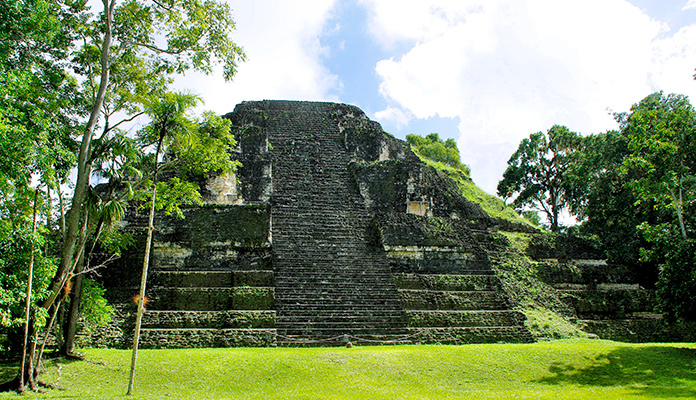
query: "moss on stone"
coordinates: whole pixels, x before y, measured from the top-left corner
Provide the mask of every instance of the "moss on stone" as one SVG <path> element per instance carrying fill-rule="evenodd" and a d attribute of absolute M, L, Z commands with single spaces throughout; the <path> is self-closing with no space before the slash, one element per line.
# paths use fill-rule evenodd
<path fill-rule="evenodd" d="M 274 288 L 262 287 L 252 287 L 246 286 L 244 287 L 235 287 L 231 297 L 231 305 L 234 310 L 270 310 L 274 308 Z"/>

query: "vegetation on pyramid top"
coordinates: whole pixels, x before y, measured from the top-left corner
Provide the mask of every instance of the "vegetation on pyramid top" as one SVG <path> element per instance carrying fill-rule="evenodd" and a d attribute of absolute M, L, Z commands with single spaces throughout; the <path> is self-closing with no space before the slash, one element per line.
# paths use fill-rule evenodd
<path fill-rule="evenodd" d="M 423 162 L 446 175 L 455 181 L 466 199 L 478 204 L 492 217 L 537 228 L 538 224 L 522 216 L 509 206 L 501 199 L 487 193 L 478 187 L 471 179 L 469 167 L 461 162 L 460 155 L 456 142 L 452 139 L 442 140 L 437 133 L 432 133 L 424 137 L 412 134 L 405 136 L 413 151 Z"/>

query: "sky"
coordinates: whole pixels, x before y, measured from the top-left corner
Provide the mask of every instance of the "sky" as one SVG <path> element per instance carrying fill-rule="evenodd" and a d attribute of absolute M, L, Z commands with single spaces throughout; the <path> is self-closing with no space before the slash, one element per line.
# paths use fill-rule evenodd
<path fill-rule="evenodd" d="M 651 93 L 658 91 L 688 95 L 696 105 L 696 0 L 443 0 L 439 1 L 423 0 L 229 0 L 238 27 L 231 37 L 245 49 L 248 58 L 232 82 L 223 82 L 221 73 L 208 76 L 189 74 L 178 83 L 204 97 L 205 108 L 225 115 L 241 101 L 271 99 L 345 102 L 359 107 L 388 132 L 403 140 L 407 134 L 425 135 L 434 132 L 457 141 L 463 162 L 471 167 L 473 182 L 493 195 L 510 157 L 524 137 L 559 124 L 586 136 L 617 128 L 612 113 L 625 111 Z"/>

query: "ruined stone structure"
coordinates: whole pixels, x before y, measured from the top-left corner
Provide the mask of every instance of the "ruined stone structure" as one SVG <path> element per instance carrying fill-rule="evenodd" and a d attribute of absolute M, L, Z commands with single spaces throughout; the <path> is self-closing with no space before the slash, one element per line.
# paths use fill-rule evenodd
<path fill-rule="evenodd" d="M 524 315 L 514 308 L 492 266 L 498 247 L 492 233 L 497 230 L 530 232 L 530 227 L 491 218 L 478 205 L 466 200 L 455 182 L 419 160 L 405 143 L 386 133 L 357 107 L 330 103 L 275 101 L 243 102 L 229 115 L 239 145 L 233 156 L 244 165 L 233 175 L 212 177 L 201 184 L 207 205 L 184 210 L 186 219 L 157 217 L 148 298 L 141 339 L 143 347 L 167 347 L 309 345 L 334 345 L 346 343 L 443 343 L 528 342 L 534 339 L 524 324 Z M 142 261 L 142 246 L 136 246 L 103 275 L 111 303 L 120 305 L 117 322 L 122 328 L 113 330 L 107 343 L 128 345 L 135 308 L 130 299 L 137 291 Z M 141 239 L 146 216 L 133 212 L 127 216 L 125 228 Z"/>
<path fill-rule="evenodd" d="M 234 156 L 244 164 L 233 176 L 216 176 L 203 184 L 207 205 L 185 210 L 185 220 L 158 217 L 142 340 L 144 346 L 161 347 L 310 344 L 417 342 L 462 343 L 466 342 L 531 341 L 521 313 L 513 310 L 492 269 L 484 246 L 489 230 L 500 223 L 463 198 L 456 184 L 420 161 L 405 143 L 389 135 L 355 107 L 331 103 L 264 101 L 239 104 L 229 116 L 240 146 Z M 111 268 L 105 280 L 113 303 L 127 304 L 137 283 L 141 255 L 136 249 L 122 258 L 119 268 Z M 127 227 L 137 235 L 144 227 L 144 216 L 130 214 Z M 125 327 L 132 318 L 127 307 L 122 311 Z"/>

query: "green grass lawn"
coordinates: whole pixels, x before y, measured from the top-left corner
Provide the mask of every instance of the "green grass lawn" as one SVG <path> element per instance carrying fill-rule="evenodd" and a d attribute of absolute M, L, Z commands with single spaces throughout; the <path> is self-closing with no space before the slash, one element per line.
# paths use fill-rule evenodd
<path fill-rule="evenodd" d="M 336 348 L 253 348 L 166 350 L 142 350 L 140 356 L 134 396 L 126 397 L 130 352 L 122 350 L 89 349 L 85 351 L 90 362 L 50 361 L 43 379 L 64 386 L 69 390 L 20 396 L 13 393 L 0 394 L 0 399 L 39 398 L 94 399 L 130 398 L 141 399 L 494 399 L 696 399 L 696 344 L 627 344 L 605 341 L 569 340 L 519 345 L 496 344 L 488 345 L 441 346 L 436 345 Z M 14 367 L 4 363 L 1 372 L 4 379 L 14 373 Z M 57 375 L 56 363 L 62 364 L 61 376 Z"/>

